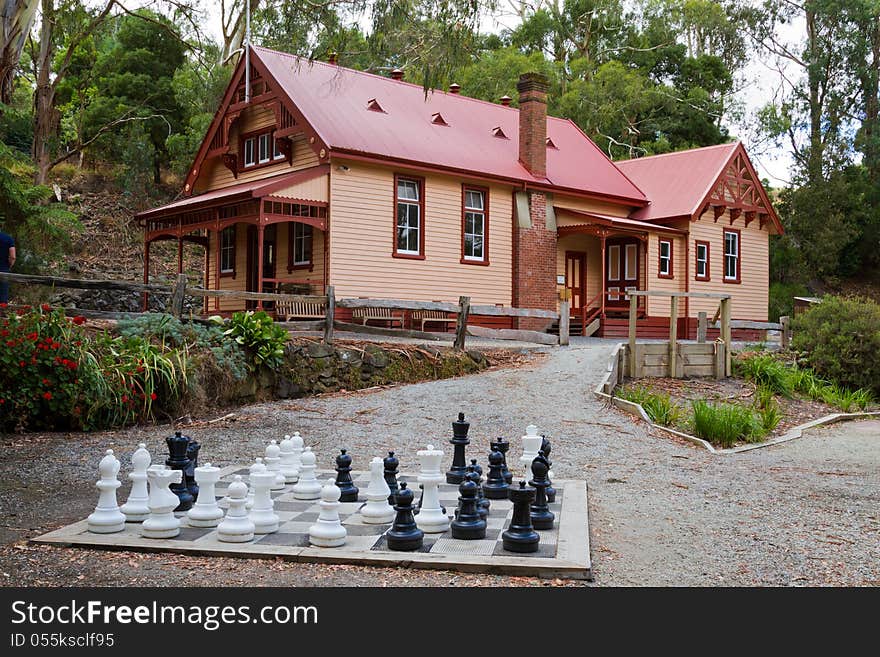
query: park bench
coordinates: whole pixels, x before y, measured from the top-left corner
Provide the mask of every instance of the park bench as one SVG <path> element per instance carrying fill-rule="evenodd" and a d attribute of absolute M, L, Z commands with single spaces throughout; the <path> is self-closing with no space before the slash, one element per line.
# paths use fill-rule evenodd
<path fill-rule="evenodd" d="M 455 325 L 458 320 L 454 317 L 449 317 L 445 311 L 431 310 L 417 310 L 412 312 L 412 318 L 414 322 L 421 322 L 421 331 L 425 332 L 425 325 L 430 322 L 443 323 L 445 330 L 447 324 L 451 324 Z"/>
<path fill-rule="evenodd" d="M 373 307 L 354 308 L 352 312 L 354 320 L 361 320 L 363 325 L 367 325 L 367 322 L 371 320 L 389 322 L 392 327 L 395 322 L 400 324 L 400 327 L 403 328 L 403 316 L 393 314 L 393 310 L 389 308 Z"/>
<path fill-rule="evenodd" d="M 275 306 L 276 319 L 280 321 L 290 321 L 293 319 L 324 319 L 326 315 L 326 303 L 322 301 L 312 302 L 303 302 L 278 300 Z"/>

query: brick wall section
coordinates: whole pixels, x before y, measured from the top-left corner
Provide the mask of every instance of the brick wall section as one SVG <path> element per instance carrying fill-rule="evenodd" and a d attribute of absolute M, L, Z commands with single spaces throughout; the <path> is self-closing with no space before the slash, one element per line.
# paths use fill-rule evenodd
<path fill-rule="evenodd" d="M 519 94 L 519 159 L 528 171 L 537 177 L 544 177 L 546 173 L 547 104 L 547 96 L 548 82 L 544 76 L 536 73 L 521 74 L 517 87 Z"/>
<path fill-rule="evenodd" d="M 556 278 L 556 262 L 557 236 L 555 231 L 548 231 L 546 227 L 546 196 L 541 192 L 532 191 L 529 196 L 529 207 L 532 224 L 530 228 L 517 228 L 516 245 L 516 265 L 514 269 L 515 306 L 553 310 L 557 309 Z M 520 318 L 517 323 L 519 328 L 531 330 L 545 330 L 553 321 L 537 318 Z"/>

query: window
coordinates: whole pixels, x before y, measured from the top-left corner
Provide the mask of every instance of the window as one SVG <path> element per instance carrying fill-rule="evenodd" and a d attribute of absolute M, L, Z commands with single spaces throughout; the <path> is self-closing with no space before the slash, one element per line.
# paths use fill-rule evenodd
<path fill-rule="evenodd" d="M 731 229 L 724 231 L 724 282 L 740 282 L 740 234 L 738 230 Z"/>
<path fill-rule="evenodd" d="M 661 240 L 659 242 L 659 258 L 658 277 L 663 278 L 673 278 L 673 272 L 672 255 L 673 249 L 671 240 Z"/>
<path fill-rule="evenodd" d="M 423 191 L 423 180 L 416 178 L 406 178 L 395 176 L 396 222 L 394 249 L 393 255 L 399 257 L 424 258 L 423 250 L 424 242 L 424 230 L 422 219 L 424 206 Z"/>
<path fill-rule="evenodd" d="M 616 281 L 620 279 L 620 245 L 613 245 L 608 247 L 608 281 Z"/>
<path fill-rule="evenodd" d="M 709 242 L 701 241 L 695 241 L 695 257 L 696 261 L 695 266 L 695 276 L 696 280 L 710 280 L 710 272 L 709 257 L 710 247 Z"/>
<path fill-rule="evenodd" d="M 285 153 L 280 149 L 279 140 L 274 138 L 273 130 L 264 130 L 259 133 L 249 133 L 242 138 L 241 145 L 241 168 L 247 168 L 267 165 L 285 158 Z"/>
<path fill-rule="evenodd" d="M 258 161 L 260 164 L 268 162 L 270 159 L 270 154 L 269 149 L 271 137 L 269 133 L 265 133 L 258 136 Z"/>
<path fill-rule="evenodd" d="M 243 145 L 243 163 L 244 167 L 254 166 L 256 164 L 255 155 L 255 138 L 251 137 L 252 138 L 245 139 Z"/>
<path fill-rule="evenodd" d="M 220 247 L 219 251 L 220 257 L 220 273 L 234 275 L 235 271 L 235 252 L 236 230 L 234 225 L 222 230 L 220 234 Z"/>
<path fill-rule="evenodd" d="M 633 243 L 625 245 L 625 259 L 624 274 L 625 280 L 635 280 L 637 277 L 637 261 L 638 245 Z"/>
<path fill-rule="evenodd" d="M 488 194 L 485 188 L 463 187 L 463 246 L 462 263 L 479 264 L 488 264 L 487 242 L 488 224 Z"/>
<path fill-rule="evenodd" d="M 284 152 L 280 150 L 279 144 L 281 140 L 277 138 L 273 140 L 273 159 L 276 160 L 283 159 L 285 156 Z"/>
<path fill-rule="evenodd" d="M 297 267 L 310 266 L 312 263 L 313 226 L 301 223 L 294 223 L 291 236 L 292 242 L 291 252 L 292 254 L 292 266 Z"/>

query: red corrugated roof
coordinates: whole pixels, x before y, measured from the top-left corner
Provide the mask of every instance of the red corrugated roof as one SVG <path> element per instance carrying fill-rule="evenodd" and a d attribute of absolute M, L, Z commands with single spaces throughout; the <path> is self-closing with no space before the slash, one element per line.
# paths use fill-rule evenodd
<path fill-rule="evenodd" d="M 615 198 L 641 205 L 647 201 L 645 196 L 573 122 L 563 119 L 548 117 L 548 135 L 557 148 L 547 148 L 547 179 L 533 177 L 518 161 L 519 109 L 439 91 L 426 91 L 420 86 L 254 46 L 253 52 L 331 150 L 368 155 L 459 170 L 530 183 L 546 184 L 595 195 Z M 508 139 L 492 136 L 495 127 L 500 127 Z M 438 112 L 447 125 L 431 122 Z M 383 111 L 367 109 L 373 100 Z"/>
<path fill-rule="evenodd" d="M 594 212 L 579 211 L 564 207 L 554 206 L 554 211 L 558 214 L 569 214 L 577 218 L 583 218 L 588 220 L 586 225 L 593 223 L 597 223 L 612 226 L 642 230 L 657 231 L 679 234 L 684 234 L 685 231 L 630 218 L 625 218 Z M 559 226 L 560 230 L 568 228 L 575 228 L 580 225 Z"/>
<path fill-rule="evenodd" d="M 739 142 L 725 144 L 615 162 L 617 167 L 631 179 L 650 199 L 650 205 L 632 212 L 632 218 L 643 221 L 650 221 L 669 217 L 690 216 L 699 210 L 701 205 L 738 146 Z"/>

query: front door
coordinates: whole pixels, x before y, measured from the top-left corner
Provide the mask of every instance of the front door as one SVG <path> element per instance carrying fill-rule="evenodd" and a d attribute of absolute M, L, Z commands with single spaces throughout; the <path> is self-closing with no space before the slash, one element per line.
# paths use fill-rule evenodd
<path fill-rule="evenodd" d="M 579 312 L 586 300 L 585 296 L 586 284 L 585 278 L 586 274 L 586 252 L 566 251 L 565 258 L 566 262 L 565 267 L 565 287 L 568 292 L 568 296 L 571 301 L 570 306 L 572 314 Z"/>
<path fill-rule="evenodd" d="M 606 303 L 606 308 L 628 308 L 628 299 L 625 292 L 634 289 L 638 289 L 639 273 L 639 259 L 640 241 L 635 238 L 616 238 L 607 240 L 606 245 L 606 279 L 605 283 Z"/>
<path fill-rule="evenodd" d="M 258 230 L 256 226 L 250 225 L 247 231 L 247 268 L 246 287 L 247 291 L 253 291 L 270 292 L 274 290 L 274 283 L 264 283 L 263 290 L 258 290 L 259 281 L 258 272 L 259 265 L 258 252 L 259 247 Z M 275 279 L 277 254 L 276 241 L 276 224 L 265 227 L 263 242 L 263 267 L 262 278 L 267 279 Z M 246 303 L 246 308 L 251 309 L 257 307 L 257 302 L 249 299 Z M 271 309 L 274 302 L 263 302 L 263 308 Z"/>

